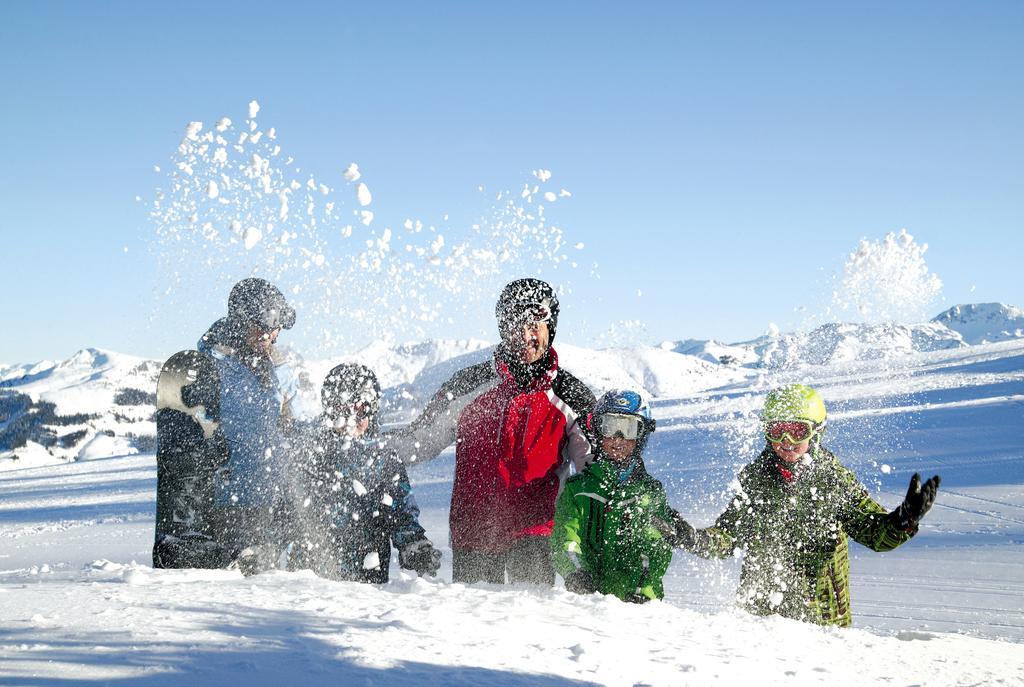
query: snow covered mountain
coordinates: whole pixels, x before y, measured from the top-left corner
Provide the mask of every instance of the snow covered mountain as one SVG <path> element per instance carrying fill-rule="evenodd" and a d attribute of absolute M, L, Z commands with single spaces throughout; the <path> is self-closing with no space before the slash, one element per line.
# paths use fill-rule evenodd
<path fill-rule="evenodd" d="M 1024 337 L 1024 310 L 1016 307 L 997 303 L 956 305 L 931 320 L 959 333 L 967 344 L 980 344 Z"/>
<path fill-rule="evenodd" d="M 62 460 L 80 460 L 154 450 L 156 426 L 153 420 L 156 382 L 161 366 L 160 362 L 88 347 L 79 351 L 65 361 L 9 366 L 3 369 L 0 378 L 0 469 L 17 459 L 21 465 Z"/>
<path fill-rule="evenodd" d="M 560 343 L 561 364 L 598 392 L 617 387 L 639 388 L 654 398 L 686 396 L 735 383 L 770 370 L 792 370 L 806 365 L 825 366 L 848 362 L 897 359 L 911 354 L 967 347 L 980 342 L 1024 337 L 1024 311 L 1004 304 L 960 305 L 924 324 L 825 324 L 809 332 L 780 334 L 735 344 L 692 339 L 658 346 L 594 350 Z M 64 361 L 0 366 L 0 469 L 152 450 L 155 443 L 154 405 L 156 380 L 162 362 L 96 349 L 83 349 Z M 284 349 L 300 378 L 296 411 L 307 418 L 319 411 L 319 384 L 329 369 L 343 360 L 364 363 L 376 371 L 384 390 L 385 422 L 403 422 L 416 413 L 455 370 L 490 358 L 494 347 L 481 339 L 429 341 L 390 347 L 379 342 L 339 359 L 305 361 L 296 352 Z"/>
<path fill-rule="evenodd" d="M 750 341 L 734 344 L 725 344 L 712 340 L 689 340 L 662 343 L 662 349 L 696 356 L 708 361 L 726 365 L 773 369 L 797 367 L 803 365 L 824 365 L 839 362 L 885 359 L 915 353 L 961 347 L 969 344 L 959 332 L 934 320 L 928 323 L 914 324 L 887 323 L 881 324 L 830 323 L 806 332 L 769 334 Z"/>
<path fill-rule="evenodd" d="M 386 389 L 414 382 L 424 370 L 457 357 L 478 352 L 489 347 L 490 343 L 476 339 L 464 340 L 432 340 L 395 346 L 388 346 L 381 342 L 376 342 L 349 356 L 336 360 L 324 360 L 313 362 L 307 365 L 314 379 L 322 380 L 328 370 L 339 362 L 356 362 L 366 365 L 374 370 L 382 387 Z"/>

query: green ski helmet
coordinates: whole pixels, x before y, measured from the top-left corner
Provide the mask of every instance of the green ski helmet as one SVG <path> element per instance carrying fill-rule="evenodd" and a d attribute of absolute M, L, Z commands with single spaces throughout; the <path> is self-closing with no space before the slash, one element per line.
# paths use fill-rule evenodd
<path fill-rule="evenodd" d="M 820 396 L 815 390 L 808 386 L 800 384 L 792 384 L 775 389 L 768 394 L 764 406 L 761 417 L 763 423 L 779 421 L 801 421 L 810 422 L 819 432 L 825 425 L 827 416 L 825 404 Z"/>

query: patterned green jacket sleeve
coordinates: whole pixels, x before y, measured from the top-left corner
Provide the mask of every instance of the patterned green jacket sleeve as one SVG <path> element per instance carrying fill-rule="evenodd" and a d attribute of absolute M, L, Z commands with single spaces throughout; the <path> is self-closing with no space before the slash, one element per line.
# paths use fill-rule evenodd
<path fill-rule="evenodd" d="M 917 527 L 909 531 L 898 528 L 888 518 L 888 511 L 869 496 L 867 490 L 848 469 L 841 467 L 839 474 L 849 500 L 848 505 L 842 516 L 843 529 L 850 537 L 862 545 L 878 552 L 888 551 L 894 549 L 912 538 L 917 533 Z"/>
<path fill-rule="evenodd" d="M 555 569 L 563 578 L 570 573 L 582 566 L 581 555 L 581 514 L 577 505 L 575 495 L 579 488 L 579 478 L 571 478 L 566 484 L 556 503 L 554 526 L 550 540 L 552 559 Z"/>

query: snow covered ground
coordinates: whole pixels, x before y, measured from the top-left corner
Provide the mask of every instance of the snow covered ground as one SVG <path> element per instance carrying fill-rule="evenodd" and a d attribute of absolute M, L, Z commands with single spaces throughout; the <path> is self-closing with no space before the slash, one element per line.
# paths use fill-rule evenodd
<path fill-rule="evenodd" d="M 304 573 L 274 572 L 247 579 L 228 571 L 166 571 L 150 569 L 156 465 L 151 452 L 0 471 L 0 685 L 98 684 L 314 684 L 635 685 L 829 684 L 1022 685 L 1024 675 L 1024 341 L 1017 340 L 788 369 L 709 370 L 714 384 L 690 383 L 703 369 L 647 352 L 635 365 L 665 374 L 651 378 L 664 391 L 654 403 L 659 426 L 648 449 L 648 469 L 664 481 L 674 504 L 696 525 L 708 525 L 726 504 L 735 471 L 754 456 L 760 444 L 752 418 L 770 385 L 799 379 L 817 386 L 831 407 L 827 443 L 887 508 L 897 505 L 914 470 L 944 478 L 938 500 L 915 540 L 893 552 L 878 555 L 852 544 L 854 630 L 823 629 L 777 618 L 752 618 L 733 608 L 731 596 L 738 577 L 738 561 L 711 562 L 678 552 L 666 581 L 666 602 L 634 607 L 609 598 L 573 596 L 561 590 L 452 585 L 447 535 L 447 507 L 453 466 L 451 453 L 411 471 L 426 528 L 446 555 L 439 579 L 421 580 L 392 568 L 392 582 L 382 588 L 326 581 Z M 580 370 L 628 354 L 565 349 L 564 366 Z"/>

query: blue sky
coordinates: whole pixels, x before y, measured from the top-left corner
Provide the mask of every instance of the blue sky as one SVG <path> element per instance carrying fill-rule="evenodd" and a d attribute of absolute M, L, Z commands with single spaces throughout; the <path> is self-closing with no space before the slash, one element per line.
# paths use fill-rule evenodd
<path fill-rule="evenodd" d="M 177 3 L 176 5 L 25 3 L 0 7 L 0 134 L 3 144 L 0 293 L 10 326 L 0 346 L 0 362 L 63 358 L 90 345 L 160 358 L 190 345 L 227 302 L 223 284 L 247 273 L 210 275 L 193 268 L 176 283 L 190 295 L 189 307 L 169 306 L 165 295 L 173 277 L 156 258 L 146 204 L 164 180 L 152 167 L 167 164 L 190 120 L 244 119 L 248 101 L 259 100 L 261 124 L 277 128 L 279 139 L 303 169 L 339 188 L 346 164 L 357 161 L 373 191 L 378 229 L 410 217 L 446 224 L 456 234 L 488 208 L 477 189 L 520 189 L 538 167 L 553 170 L 552 183 L 574 194 L 549 209 L 571 243 L 584 242 L 579 268 L 537 273 L 569 286 L 558 337 L 591 346 L 623 319 L 643 323 L 628 335 L 650 343 L 693 337 L 737 341 L 759 336 L 770 322 L 791 330 L 828 303 L 828 279 L 860 241 L 905 228 L 928 247 L 927 266 L 944 280 L 943 298 L 929 315 L 956 303 L 999 301 L 1024 307 L 1024 164 L 1024 6 L 1019 3 L 629 3 L 259 3 Z M 494 338 L 490 285 L 450 323 L 427 328 L 426 335 Z M 353 347 L 365 342 L 341 315 L 319 326 L 352 333 L 335 339 Z M 317 356 L 308 331 L 291 342 Z"/>

